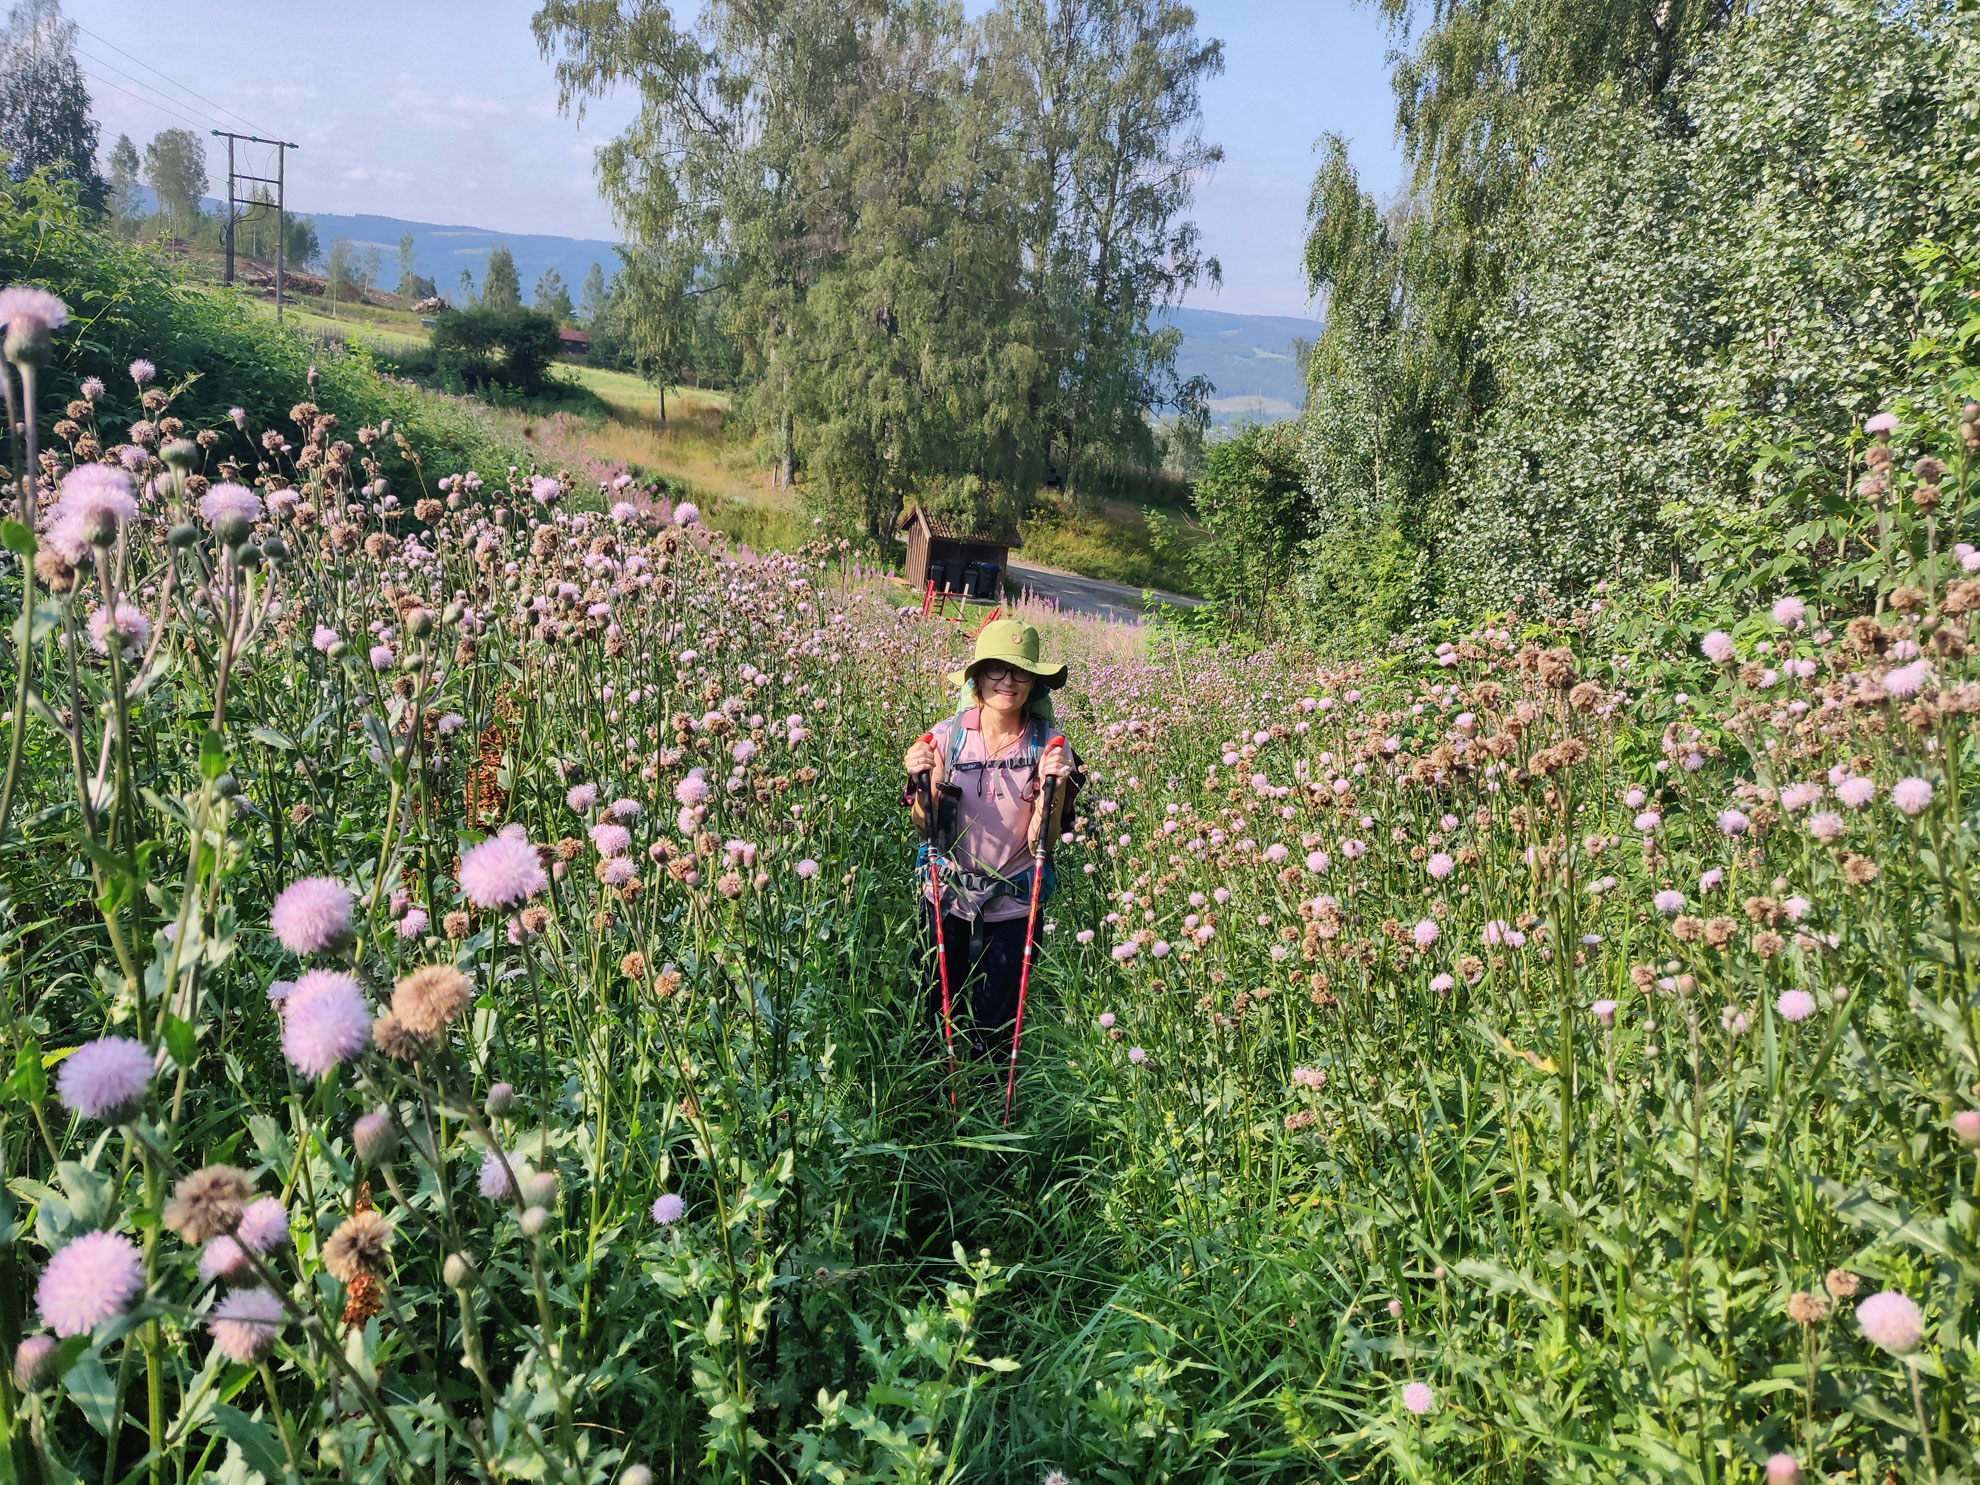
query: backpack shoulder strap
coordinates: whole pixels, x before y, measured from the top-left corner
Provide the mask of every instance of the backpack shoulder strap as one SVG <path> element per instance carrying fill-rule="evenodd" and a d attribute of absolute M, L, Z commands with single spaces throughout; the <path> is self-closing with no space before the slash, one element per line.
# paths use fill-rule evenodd
<path fill-rule="evenodd" d="M 958 711 L 952 719 L 952 726 L 946 774 L 953 775 L 959 761 L 964 742 L 965 728 L 963 724 L 964 711 Z"/>

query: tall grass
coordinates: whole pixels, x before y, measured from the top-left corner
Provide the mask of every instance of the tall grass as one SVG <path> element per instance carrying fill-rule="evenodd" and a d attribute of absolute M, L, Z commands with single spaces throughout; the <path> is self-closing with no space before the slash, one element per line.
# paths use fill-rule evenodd
<path fill-rule="evenodd" d="M 300 405 L 247 433 L 274 455 L 248 488 L 229 480 L 168 388 L 76 398 L 43 488 L 22 478 L 41 451 L 18 446 L 1 591 L 26 641 L 9 647 L 6 793 L 0 1306 L 6 1460 L 24 1481 L 232 1478 L 1122 1481 L 1962 1479 L 1974 1452 L 1977 1091 L 1971 634 L 1971 438 L 1885 428 L 1845 551 L 1874 596 L 1852 615 L 1789 601 L 1711 620 L 1636 604 L 1478 629 L 1347 665 L 1287 646 L 1241 653 L 1078 619 L 1047 622 L 1077 676 L 1059 711 L 1090 772 L 1045 922 L 1012 1124 L 1003 1125 L 1000 1064 L 947 1074 L 925 1012 L 898 757 L 944 706 L 960 630 L 913 620 L 838 547 L 750 555 L 707 526 L 567 509 L 577 492 L 406 462 L 376 432 Z"/>

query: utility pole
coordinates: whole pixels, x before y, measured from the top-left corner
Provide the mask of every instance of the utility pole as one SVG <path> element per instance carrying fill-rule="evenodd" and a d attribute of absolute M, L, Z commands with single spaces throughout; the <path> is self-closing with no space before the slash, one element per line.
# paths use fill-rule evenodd
<path fill-rule="evenodd" d="M 235 281 L 235 229 L 238 218 L 237 209 L 244 199 L 239 197 L 237 184 L 250 182 L 275 186 L 276 193 L 277 220 L 275 266 L 276 316 L 278 323 L 282 318 L 284 302 L 285 204 L 286 152 L 300 147 L 297 143 L 264 139 L 253 135 L 213 129 L 211 134 L 228 140 L 228 210 L 225 233 L 225 268 L 224 281 L 231 284 Z M 238 141 L 277 147 L 277 176 L 272 178 L 243 174 L 236 170 L 235 147 Z"/>

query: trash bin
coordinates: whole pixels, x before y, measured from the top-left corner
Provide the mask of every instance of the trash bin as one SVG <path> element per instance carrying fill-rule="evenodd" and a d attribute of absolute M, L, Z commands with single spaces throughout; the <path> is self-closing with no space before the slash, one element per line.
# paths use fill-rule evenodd
<path fill-rule="evenodd" d="M 979 563 L 967 562 L 962 567 L 959 586 L 961 592 L 966 596 L 979 596 L 980 570 Z"/>
<path fill-rule="evenodd" d="M 981 563 L 979 567 L 979 585 L 977 591 L 979 597 L 991 600 L 1001 598 L 1002 565 L 997 563 Z"/>
<path fill-rule="evenodd" d="M 927 577 L 937 592 L 946 591 L 948 580 L 948 563 L 943 560 L 930 560 L 927 566 Z"/>

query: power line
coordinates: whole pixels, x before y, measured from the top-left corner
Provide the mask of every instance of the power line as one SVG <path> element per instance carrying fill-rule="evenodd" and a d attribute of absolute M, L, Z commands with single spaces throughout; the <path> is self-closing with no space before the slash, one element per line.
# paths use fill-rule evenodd
<path fill-rule="evenodd" d="M 200 112 L 192 105 L 186 104 L 148 83 L 78 47 L 77 55 L 95 68 L 114 74 L 141 92 L 132 94 L 129 87 L 122 90 L 145 101 L 154 101 L 154 106 L 170 111 L 177 117 L 196 123 L 202 127 L 209 127 L 217 121 L 206 115 L 189 119 L 187 109 L 196 115 Z M 108 86 L 119 86 L 99 77 Z"/>
<path fill-rule="evenodd" d="M 176 88 L 209 107 L 245 126 L 256 134 L 263 132 L 253 122 L 215 102 L 124 50 L 78 22 L 77 28 L 114 52 L 159 77 Z"/>
<path fill-rule="evenodd" d="M 84 74 L 99 86 L 119 92 L 148 107 L 164 112 L 173 117 L 196 128 L 209 127 L 204 121 L 194 119 L 155 99 L 142 96 L 128 89 L 84 69 Z"/>

